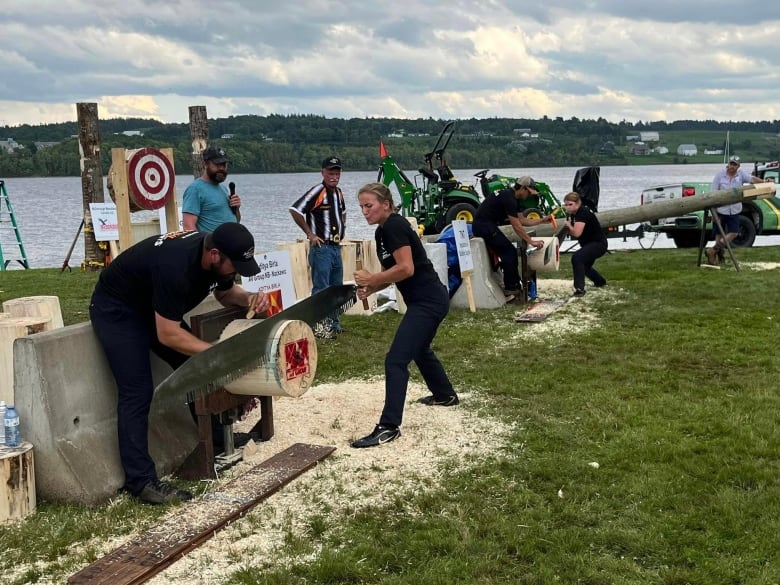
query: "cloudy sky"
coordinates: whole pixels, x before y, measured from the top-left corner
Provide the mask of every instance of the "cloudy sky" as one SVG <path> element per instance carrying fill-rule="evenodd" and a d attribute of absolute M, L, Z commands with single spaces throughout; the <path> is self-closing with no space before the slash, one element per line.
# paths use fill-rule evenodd
<path fill-rule="evenodd" d="M 76 120 L 76 102 L 97 102 L 100 117 L 149 116 L 165 122 L 187 122 L 190 105 L 206 105 L 209 118 L 246 114 L 315 114 L 330 117 L 458 118 L 572 116 L 613 121 L 700 119 L 731 120 L 780 120 L 780 2 L 707 0 L 548 0 L 541 2 L 510 0 L 376 0 L 120 0 L 0 0 L 0 126 Z"/>

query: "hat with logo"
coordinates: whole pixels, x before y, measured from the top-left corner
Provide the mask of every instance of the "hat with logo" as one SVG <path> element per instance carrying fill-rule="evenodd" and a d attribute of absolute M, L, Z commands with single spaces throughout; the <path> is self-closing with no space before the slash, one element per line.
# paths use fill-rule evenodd
<path fill-rule="evenodd" d="M 202 151 L 202 157 L 203 161 L 207 161 L 212 162 L 216 164 L 221 164 L 229 162 L 226 152 L 222 147 L 209 146 Z"/>
<path fill-rule="evenodd" d="M 323 160 L 321 167 L 323 169 L 332 169 L 337 168 L 342 169 L 342 164 L 339 158 L 335 157 L 330 157 Z"/>
<path fill-rule="evenodd" d="M 734 155 L 729 158 L 729 162 L 732 163 L 736 163 L 734 164 L 740 165 L 741 161 L 739 156 Z"/>
<path fill-rule="evenodd" d="M 248 277 L 256 275 L 260 269 L 254 257 L 254 237 L 244 225 L 234 222 L 227 222 L 218 226 L 212 235 L 214 247 L 230 259 L 239 275 Z"/>
<path fill-rule="evenodd" d="M 532 194 L 538 194 L 538 190 L 536 188 L 536 184 L 534 180 L 529 176 L 524 176 L 516 179 L 514 187 L 516 191 L 519 187 L 524 187 L 528 189 Z"/>

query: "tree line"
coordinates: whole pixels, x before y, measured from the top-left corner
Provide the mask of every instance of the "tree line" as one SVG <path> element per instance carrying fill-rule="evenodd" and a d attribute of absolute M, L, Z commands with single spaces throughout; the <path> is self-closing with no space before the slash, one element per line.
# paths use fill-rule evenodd
<path fill-rule="evenodd" d="M 343 159 L 345 170 L 364 171 L 378 168 L 380 139 L 402 168 L 415 169 L 422 165 L 424 153 L 429 152 L 446 122 L 440 119 L 355 118 L 351 119 L 329 118 L 316 115 L 243 115 L 209 120 L 209 132 L 213 142 L 227 148 L 233 173 L 316 172 L 323 158 L 334 155 Z M 452 168 L 495 168 L 618 165 L 660 161 L 639 160 L 626 152 L 626 136 L 645 131 L 669 132 L 736 131 L 778 136 L 780 121 L 730 122 L 684 120 L 669 122 L 612 123 L 604 119 L 552 118 L 546 116 L 539 119 L 512 118 L 464 119 L 457 122 L 454 136 L 445 153 Z M 79 176 L 80 166 L 76 121 L 65 123 L 0 127 L 0 140 L 11 138 L 24 147 L 10 152 L 0 149 L 0 177 L 61 176 Z M 173 148 L 177 173 L 186 175 L 190 170 L 191 142 L 189 125 L 181 123 L 165 124 L 152 119 L 125 118 L 100 120 L 102 166 L 105 174 L 110 166 L 112 148 Z M 776 139 L 773 146 L 760 153 L 767 158 L 780 158 Z M 35 142 L 58 142 L 55 146 L 36 147 Z M 141 131 L 143 136 L 126 136 L 125 131 Z"/>

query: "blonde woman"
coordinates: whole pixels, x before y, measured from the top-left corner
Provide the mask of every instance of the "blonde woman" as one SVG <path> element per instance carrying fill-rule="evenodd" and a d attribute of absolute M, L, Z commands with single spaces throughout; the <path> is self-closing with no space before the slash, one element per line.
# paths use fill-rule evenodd
<path fill-rule="evenodd" d="M 390 190 L 383 183 L 368 183 L 357 192 L 360 209 L 369 225 L 378 225 L 375 234 L 377 254 L 383 270 L 377 273 L 359 270 L 354 273 L 354 279 L 358 287 L 357 297 L 361 300 L 395 282 L 408 308 L 399 325 L 385 359 L 385 404 L 378 424 L 370 434 L 352 443 L 355 448 L 373 447 L 399 438 L 409 376 L 409 363 L 415 361 L 431 395 L 420 399 L 421 403 L 431 406 L 454 406 L 460 402 L 441 363 L 431 348 L 431 343 L 449 308 L 449 297 L 447 289 L 441 282 L 427 255 L 418 235 L 411 227 L 407 219 L 394 212 L 395 208 Z"/>

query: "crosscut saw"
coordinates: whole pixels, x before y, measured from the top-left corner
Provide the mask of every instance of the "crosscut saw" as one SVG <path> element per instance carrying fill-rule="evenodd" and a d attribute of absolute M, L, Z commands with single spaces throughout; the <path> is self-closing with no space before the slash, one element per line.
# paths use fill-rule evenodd
<path fill-rule="evenodd" d="M 154 396 L 163 397 L 169 395 L 195 396 L 209 393 L 266 364 L 272 358 L 266 353 L 267 343 L 279 323 L 288 320 L 301 320 L 312 326 L 323 319 L 334 319 L 353 305 L 356 301 L 356 287 L 350 284 L 330 287 L 315 294 L 239 333 L 219 342 L 208 349 L 192 356 L 157 386 Z"/>

